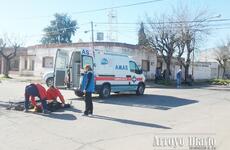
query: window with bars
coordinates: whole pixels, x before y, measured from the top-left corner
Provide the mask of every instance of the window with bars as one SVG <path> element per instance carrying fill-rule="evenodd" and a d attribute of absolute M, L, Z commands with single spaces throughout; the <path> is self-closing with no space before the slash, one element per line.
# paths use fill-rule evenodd
<path fill-rule="evenodd" d="M 43 57 L 42 66 L 44 68 L 53 68 L 53 57 Z"/>
<path fill-rule="evenodd" d="M 148 72 L 146 71 L 150 71 L 150 61 L 148 60 L 142 60 L 142 70 Z"/>

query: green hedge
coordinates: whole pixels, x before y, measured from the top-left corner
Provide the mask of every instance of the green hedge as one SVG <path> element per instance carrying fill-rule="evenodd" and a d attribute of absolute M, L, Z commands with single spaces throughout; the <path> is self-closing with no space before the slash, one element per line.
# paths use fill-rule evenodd
<path fill-rule="evenodd" d="M 230 80 L 226 79 L 214 79 L 210 81 L 211 84 L 218 85 L 229 85 L 230 84 Z"/>
<path fill-rule="evenodd" d="M 169 86 L 174 85 L 174 82 L 170 80 L 158 80 L 156 84 L 164 85 Z"/>

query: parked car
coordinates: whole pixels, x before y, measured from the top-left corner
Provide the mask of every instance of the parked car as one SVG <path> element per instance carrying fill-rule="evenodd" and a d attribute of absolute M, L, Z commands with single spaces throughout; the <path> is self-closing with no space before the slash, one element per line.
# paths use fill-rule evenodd
<path fill-rule="evenodd" d="M 44 73 L 43 78 L 43 82 L 44 80 L 46 84 L 49 88 L 50 85 L 54 85 L 54 75 L 53 71 L 49 71 L 49 72 Z"/>

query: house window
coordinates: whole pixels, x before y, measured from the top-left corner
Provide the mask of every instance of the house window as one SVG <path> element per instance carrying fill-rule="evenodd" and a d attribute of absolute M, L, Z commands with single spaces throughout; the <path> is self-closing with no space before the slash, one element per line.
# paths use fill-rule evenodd
<path fill-rule="evenodd" d="M 142 60 L 142 70 L 148 72 L 146 71 L 150 71 L 150 64 L 149 60 Z"/>
<path fill-rule="evenodd" d="M 47 68 L 53 68 L 53 57 L 43 57 L 42 66 L 42 67 Z"/>
<path fill-rule="evenodd" d="M 17 59 L 13 59 L 10 63 L 10 70 L 13 71 L 19 71 L 19 60 Z"/>

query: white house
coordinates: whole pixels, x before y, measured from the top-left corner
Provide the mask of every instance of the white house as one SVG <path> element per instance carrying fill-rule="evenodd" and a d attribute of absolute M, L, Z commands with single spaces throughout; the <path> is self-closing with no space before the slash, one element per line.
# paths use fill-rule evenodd
<path fill-rule="evenodd" d="M 38 45 L 32 46 L 27 47 L 27 56 L 20 56 L 19 74 L 24 75 L 42 76 L 45 72 L 54 70 L 53 69 L 55 58 L 56 50 L 59 49 L 71 50 L 78 49 L 86 48 L 87 49 L 91 49 L 92 47 L 92 43 L 85 42 L 83 43 L 59 44 L 42 45 Z M 147 79 L 154 79 L 157 62 L 157 57 L 156 53 L 147 49 L 141 47 L 137 45 L 133 45 L 124 43 L 110 42 L 95 42 L 94 44 L 94 48 L 97 49 L 105 51 L 118 53 L 125 54 L 131 57 L 136 61 L 138 65 L 142 67 L 144 73 Z"/>
<path fill-rule="evenodd" d="M 203 50 L 199 52 L 199 54 L 198 61 L 200 62 L 207 63 L 205 64 L 210 63 L 211 63 L 212 69 L 213 70 L 212 73 L 212 75 L 215 69 L 217 73 L 216 77 L 215 75 L 216 78 L 222 76 L 223 72 L 223 68 L 221 68 L 216 59 L 215 52 L 216 48 L 212 48 L 204 50 Z M 229 77 L 230 75 L 230 61 L 228 61 L 226 65 L 226 70 L 225 75 Z"/>
<path fill-rule="evenodd" d="M 210 79 L 217 78 L 218 76 L 218 63 L 216 62 L 195 62 L 193 67 L 192 65 L 190 68 L 190 74 L 192 74 L 192 66 L 193 68 L 193 76 L 195 80 L 206 79 Z"/>

